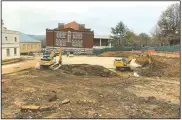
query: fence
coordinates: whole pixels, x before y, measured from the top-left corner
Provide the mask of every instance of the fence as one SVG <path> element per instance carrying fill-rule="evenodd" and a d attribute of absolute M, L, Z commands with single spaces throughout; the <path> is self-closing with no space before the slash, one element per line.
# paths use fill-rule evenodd
<path fill-rule="evenodd" d="M 141 51 L 145 50 L 143 51 L 150 50 L 160 51 L 167 52 L 173 52 L 180 51 L 180 45 L 176 45 L 172 46 L 162 46 L 148 47 L 139 47 L 141 46 L 134 47 L 130 47 L 116 48 L 109 48 L 99 49 L 95 49 L 93 50 L 93 54 L 97 55 L 105 52 L 109 52 L 120 51 L 132 51 L 143 50 Z"/>

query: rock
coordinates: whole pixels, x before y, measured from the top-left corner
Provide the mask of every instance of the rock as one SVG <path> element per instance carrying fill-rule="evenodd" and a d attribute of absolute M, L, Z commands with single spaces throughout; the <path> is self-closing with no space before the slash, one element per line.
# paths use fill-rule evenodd
<path fill-rule="evenodd" d="M 60 103 L 65 104 L 66 104 L 70 102 L 70 100 L 69 99 L 65 99 Z"/>
<path fill-rule="evenodd" d="M 138 98 L 140 99 L 140 101 L 147 103 L 155 100 L 157 99 L 153 96 L 148 96 L 150 97 L 142 97 Z"/>
<path fill-rule="evenodd" d="M 87 103 L 96 103 L 96 100 L 92 98 L 87 97 L 85 97 L 79 100 L 82 102 Z"/>
<path fill-rule="evenodd" d="M 55 101 L 57 98 L 56 92 L 55 91 L 51 91 L 53 92 L 49 95 L 48 100 L 50 102 Z"/>
<path fill-rule="evenodd" d="M 150 101 L 156 100 L 157 99 L 153 96 L 149 96 L 148 99 Z"/>
<path fill-rule="evenodd" d="M 35 65 L 35 69 L 40 69 L 40 63 L 39 62 Z"/>
<path fill-rule="evenodd" d="M 25 112 L 30 111 L 35 112 L 39 111 L 40 107 L 41 106 L 30 105 L 28 106 L 21 106 L 21 112 Z"/>
<path fill-rule="evenodd" d="M 49 111 L 53 109 L 51 106 L 42 106 L 42 108 L 41 106 L 39 110 L 42 112 L 43 111 Z"/>
<path fill-rule="evenodd" d="M 136 77 L 140 77 L 139 76 L 135 71 L 133 75 Z"/>

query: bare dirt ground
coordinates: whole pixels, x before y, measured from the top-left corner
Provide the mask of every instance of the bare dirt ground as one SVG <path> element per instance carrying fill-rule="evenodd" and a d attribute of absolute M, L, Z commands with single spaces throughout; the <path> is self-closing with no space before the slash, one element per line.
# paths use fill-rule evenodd
<path fill-rule="evenodd" d="M 79 56 L 69 57 L 63 56 L 63 64 L 83 64 L 100 65 L 110 69 L 114 69 L 113 63 L 114 57 L 95 57 L 91 56 L 93 57 L 85 56 Z M 19 71 L 25 69 L 34 67 L 38 61 L 39 61 L 41 57 L 31 57 L 33 58 L 22 62 L 12 64 L 4 65 L 2 67 L 2 74 L 10 73 Z"/>
<path fill-rule="evenodd" d="M 6 66 L 1 70 L 5 72 L 2 76 L 2 114 L 4 118 L 180 118 L 180 77 L 169 77 L 153 76 L 147 77 L 141 76 L 137 78 L 135 77 L 125 77 L 116 75 L 102 67 L 96 66 L 91 66 L 85 64 L 100 65 L 113 70 L 113 57 L 83 57 L 81 56 L 69 58 L 63 56 L 63 64 L 84 64 L 80 67 L 75 65 L 69 66 L 64 65 L 61 69 L 55 71 L 47 70 L 35 70 L 33 68 L 39 59 L 37 58 L 24 62 L 19 65 L 20 68 L 15 70 L 12 68 Z M 35 112 L 20 112 L 20 107 L 23 105 L 36 105 L 51 108 L 47 110 Z M 48 102 L 48 96 L 53 93 L 50 91 L 56 91 L 58 99 L 52 102 Z M 66 105 L 61 102 L 66 99 L 69 101 Z"/>

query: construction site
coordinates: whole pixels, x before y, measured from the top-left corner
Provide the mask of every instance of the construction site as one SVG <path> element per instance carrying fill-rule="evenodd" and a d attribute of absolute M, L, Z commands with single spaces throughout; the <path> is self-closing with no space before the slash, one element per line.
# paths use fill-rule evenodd
<path fill-rule="evenodd" d="M 77 55 L 71 56 L 61 55 L 61 65 L 56 69 L 45 69 L 40 68 L 42 56 L 24 56 L 20 62 L 8 64 L 2 66 L 2 118 L 180 118 L 180 58 L 179 54 L 161 52 L 148 56 L 138 52 L 130 51 L 122 51 L 118 52 L 106 52 L 99 55 Z M 134 59 L 135 61 L 141 67 L 132 67 L 135 69 L 129 70 L 117 70 L 114 61 L 118 61 L 116 57 L 120 58 L 124 57 Z M 135 55 L 139 56 L 131 58 Z"/>

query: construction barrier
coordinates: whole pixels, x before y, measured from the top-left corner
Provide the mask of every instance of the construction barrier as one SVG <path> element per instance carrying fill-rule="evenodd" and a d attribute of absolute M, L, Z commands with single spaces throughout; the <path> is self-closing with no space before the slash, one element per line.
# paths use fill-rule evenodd
<path fill-rule="evenodd" d="M 109 52 L 124 51 L 143 51 L 152 50 L 154 53 L 154 49 L 155 51 L 168 52 L 175 52 L 180 51 L 180 45 L 174 45 L 172 46 L 162 46 L 148 47 L 138 47 L 140 46 L 134 47 L 129 47 L 115 48 L 111 48 L 97 49 L 93 49 L 93 54 L 97 55 L 105 52 Z"/>

